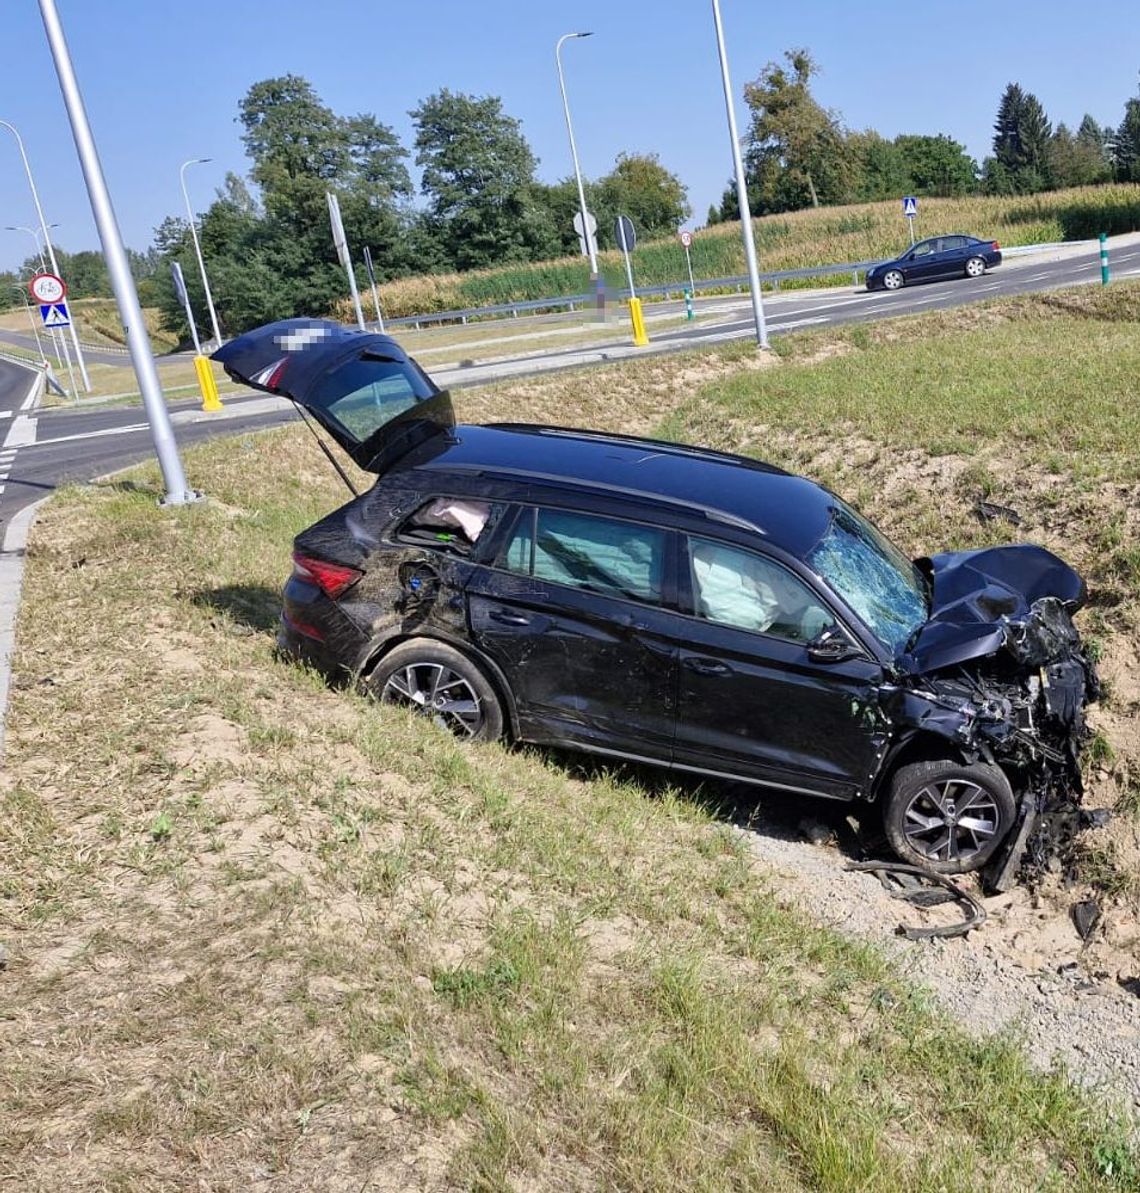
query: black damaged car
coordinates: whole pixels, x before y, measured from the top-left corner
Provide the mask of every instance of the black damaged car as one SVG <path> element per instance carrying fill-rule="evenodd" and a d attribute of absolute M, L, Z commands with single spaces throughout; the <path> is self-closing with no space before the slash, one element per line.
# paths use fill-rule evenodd
<path fill-rule="evenodd" d="M 948 874 L 982 868 L 1024 820 L 1057 800 L 1077 801 L 1085 705 L 1096 696 L 1096 678 L 1071 619 L 1087 598 L 1084 582 L 1067 564 L 1040 546 L 1018 545 L 909 560 L 858 512 L 820 485 L 754 460 L 696 447 L 603 433 L 524 424 L 456 425 L 450 400 L 392 339 L 313 320 L 289 320 L 240 336 L 215 353 L 233 379 L 290 399 L 310 414 L 360 467 L 378 475 L 372 487 L 297 536 L 278 640 L 288 652 L 356 681 L 380 700 L 413 708 L 461 737 L 550 744 L 839 801 L 879 801 L 889 842 L 903 860 Z"/>

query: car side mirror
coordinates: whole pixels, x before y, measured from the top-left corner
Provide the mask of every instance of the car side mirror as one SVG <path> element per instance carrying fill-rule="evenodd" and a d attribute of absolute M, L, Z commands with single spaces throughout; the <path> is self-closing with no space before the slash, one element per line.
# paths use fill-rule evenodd
<path fill-rule="evenodd" d="M 826 628 L 807 645 L 808 656 L 813 661 L 823 663 L 837 663 L 859 656 L 861 652 L 842 632 L 836 624 Z"/>

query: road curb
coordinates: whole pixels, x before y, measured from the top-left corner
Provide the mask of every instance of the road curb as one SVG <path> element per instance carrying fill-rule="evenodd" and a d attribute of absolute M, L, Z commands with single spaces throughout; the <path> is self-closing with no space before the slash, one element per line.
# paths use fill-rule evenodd
<path fill-rule="evenodd" d="M 0 548 L 0 758 L 3 757 L 6 738 L 6 715 L 11 684 L 11 662 L 14 646 L 28 536 L 40 508 L 52 498 L 45 497 L 21 509 L 11 520 Z"/>

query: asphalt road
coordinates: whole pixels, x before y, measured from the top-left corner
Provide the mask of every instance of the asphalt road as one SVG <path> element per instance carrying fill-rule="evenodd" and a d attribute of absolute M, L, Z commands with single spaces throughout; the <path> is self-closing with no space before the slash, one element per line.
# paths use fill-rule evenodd
<path fill-rule="evenodd" d="M 148 427 L 140 406 L 91 409 L 23 410 L 34 377 L 30 371 L 0 359 L 0 532 L 21 507 L 46 495 L 61 483 L 91 479 L 150 456 L 153 450 Z M 1005 264 L 976 282 L 968 279 L 910 287 L 894 293 L 839 290 L 809 294 L 784 293 L 765 298 L 769 332 L 775 336 L 799 329 L 865 321 L 962 305 L 995 297 L 1093 282 L 1100 277 L 1096 254 L 1050 261 L 1027 258 Z M 749 301 L 745 299 L 709 299 L 700 305 L 705 319 L 695 327 L 650 332 L 653 342 L 649 350 L 613 343 L 593 348 L 567 348 L 471 365 L 436 368 L 431 371 L 440 386 L 458 388 L 505 378 L 686 349 L 754 335 Z M 224 414 L 204 415 L 193 401 L 171 404 L 176 436 L 183 445 L 211 436 L 267 427 L 297 417 L 287 402 L 253 393 L 248 397 L 226 398 Z M 1140 275 L 1140 243 L 1131 236 L 1112 249 L 1112 264 L 1115 277 Z"/>

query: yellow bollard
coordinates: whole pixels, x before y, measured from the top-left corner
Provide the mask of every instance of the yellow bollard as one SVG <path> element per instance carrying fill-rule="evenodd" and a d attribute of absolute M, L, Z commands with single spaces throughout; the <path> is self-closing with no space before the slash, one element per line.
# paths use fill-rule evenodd
<path fill-rule="evenodd" d="M 649 342 L 642 313 L 641 300 L 632 296 L 629 300 L 629 306 L 633 331 L 633 346 L 648 346 Z"/>
<path fill-rule="evenodd" d="M 223 407 L 219 397 L 216 382 L 211 369 L 209 361 L 205 356 L 197 355 L 194 359 L 195 367 L 201 391 L 203 411 L 212 412 L 222 411 Z"/>

